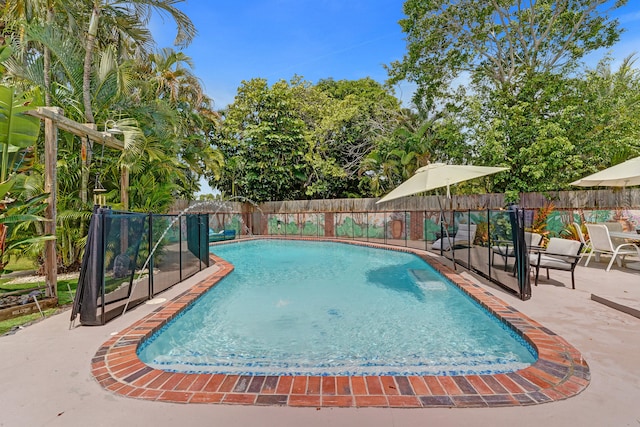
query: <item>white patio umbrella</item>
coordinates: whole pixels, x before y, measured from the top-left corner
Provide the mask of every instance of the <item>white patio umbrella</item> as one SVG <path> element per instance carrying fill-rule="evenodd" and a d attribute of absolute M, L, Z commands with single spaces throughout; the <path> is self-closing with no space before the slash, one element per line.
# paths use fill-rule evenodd
<path fill-rule="evenodd" d="M 637 157 L 603 170 L 578 180 L 571 183 L 571 185 L 587 187 L 599 186 L 622 187 L 640 185 L 640 157 Z"/>
<path fill-rule="evenodd" d="M 439 188 L 446 187 L 447 198 L 450 198 L 450 186 L 457 183 L 507 170 L 507 167 L 490 167 L 466 165 L 450 165 L 442 163 L 435 163 L 419 168 L 413 176 L 401 184 L 377 202 L 377 204 L 423 192 L 434 190 Z M 440 208 L 441 220 L 444 220 L 444 213 L 440 199 L 438 198 Z M 444 231 L 451 247 L 451 241 L 446 226 Z"/>
<path fill-rule="evenodd" d="M 377 202 L 377 204 L 419 193 L 445 187 L 447 188 L 447 197 L 450 197 L 450 186 L 457 183 L 507 170 L 509 169 L 505 167 L 491 167 L 464 165 L 450 165 L 442 163 L 435 163 L 419 168 L 413 176 L 401 184 Z"/>
<path fill-rule="evenodd" d="M 622 187 L 623 189 L 628 186 L 640 185 L 640 157 L 636 157 L 616 165 L 605 169 L 571 183 L 571 185 L 587 187 L 599 186 L 614 187 Z M 627 267 L 634 269 L 640 269 L 640 262 L 628 263 Z M 617 195 L 617 202 L 620 206 L 620 195 Z"/>

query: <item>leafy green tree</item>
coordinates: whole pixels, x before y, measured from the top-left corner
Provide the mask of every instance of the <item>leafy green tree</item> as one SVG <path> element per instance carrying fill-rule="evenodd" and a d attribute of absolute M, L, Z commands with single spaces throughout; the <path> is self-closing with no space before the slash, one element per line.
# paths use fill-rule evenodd
<path fill-rule="evenodd" d="M 624 161 L 630 158 L 640 155 L 640 71 L 635 66 L 635 56 L 629 56 L 622 61 L 618 69 L 614 71 L 611 67 L 611 58 L 605 58 L 593 69 L 588 70 L 583 77 L 575 80 L 576 94 L 572 107 L 568 112 L 572 119 L 567 127 L 568 137 L 578 147 L 577 152 L 581 163 L 573 172 L 569 182 Z"/>
<path fill-rule="evenodd" d="M 475 163 L 510 166 L 512 172 L 496 178 L 494 191 L 544 191 L 564 186 L 581 163 L 577 147 L 570 138 L 571 115 L 576 97 L 573 74 L 579 68 L 581 58 L 597 49 L 610 46 L 619 39 L 618 20 L 608 18 L 606 7 L 617 8 L 627 2 L 620 1 L 613 4 L 605 0 L 542 0 L 530 3 L 517 0 L 480 1 L 464 0 L 456 2 L 408 0 L 403 8 L 407 17 L 400 22 L 407 36 L 408 51 L 404 59 L 390 65 L 390 83 L 406 79 L 418 85 L 414 100 L 420 111 L 433 113 L 452 101 L 461 107 L 458 130 L 472 147 Z"/>
<path fill-rule="evenodd" d="M 423 113 L 407 109 L 403 109 L 397 116 L 393 132 L 378 141 L 375 148 L 361 164 L 361 188 L 363 194 L 368 194 L 367 188 L 371 189 L 371 196 L 377 197 L 391 190 L 415 174 L 418 169 L 430 163 L 449 162 L 460 164 L 466 163 L 471 154 L 470 149 L 460 129 L 461 125 L 456 116 L 457 111 L 451 111 L 451 106 L 445 106 L 441 111 L 427 116 Z"/>
<path fill-rule="evenodd" d="M 226 167 L 242 167 L 242 174 L 232 171 L 225 172 L 226 177 L 221 180 L 220 187 L 226 193 L 233 191 L 240 196 L 246 197 L 256 202 L 276 200 L 304 199 L 304 183 L 307 177 L 308 165 L 305 159 L 306 145 L 304 135 L 304 123 L 295 107 L 296 102 L 288 82 L 280 81 L 269 87 L 265 79 L 253 79 L 242 83 L 234 102 L 223 114 L 223 123 L 217 145 L 227 159 L 236 159 L 229 162 Z M 234 177 L 233 183 L 229 177 Z"/>
<path fill-rule="evenodd" d="M 510 173 L 496 176 L 494 191 L 505 192 L 548 191 L 566 186 L 572 171 L 580 164 L 577 154 L 577 148 L 568 136 L 567 129 L 572 120 L 570 103 L 572 81 L 553 74 L 533 76 L 522 84 L 519 91 L 494 91 L 479 96 L 475 102 L 468 103 L 479 109 L 474 114 L 470 114 L 475 131 L 469 139 L 474 143 L 480 163 L 491 165 L 505 165 L 510 167 Z"/>
<path fill-rule="evenodd" d="M 192 60 L 188 56 L 169 48 L 165 48 L 149 55 L 148 59 L 137 64 L 136 69 L 137 77 L 135 84 L 140 100 L 129 104 L 135 109 L 140 107 L 142 113 L 150 106 L 156 106 L 150 112 L 156 111 L 155 117 L 146 116 L 138 122 L 153 123 L 154 127 L 145 125 L 145 134 L 157 137 L 158 141 L 165 146 L 165 154 L 180 160 L 175 165 L 181 169 L 175 189 L 181 197 L 189 199 L 199 188 L 199 177 L 204 176 L 214 183 L 220 178 L 224 159 L 222 153 L 212 146 L 211 137 L 215 132 L 220 120 L 219 114 L 213 111 L 211 99 L 205 95 L 200 80 L 191 72 Z M 158 121 L 161 110 L 163 119 Z"/>
<path fill-rule="evenodd" d="M 379 197 L 391 190 L 400 183 L 398 178 L 402 175 L 402 157 L 405 153 L 400 150 L 383 151 L 379 150 L 374 150 L 360 163 L 361 173 L 361 189 L 364 194 L 369 194 L 374 197 Z"/>
<path fill-rule="evenodd" d="M 321 122 L 315 127 L 313 136 L 328 159 L 332 159 L 344 176 L 340 179 L 328 180 L 324 197 L 361 197 L 361 165 L 365 158 L 375 149 L 379 142 L 393 132 L 400 114 L 400 104 L 397 98 L 380 84 L 369 78 L 352 81 L 346 80 L 336 81 L 329 79 L 318 81 L 317 88 L 325 94 L 331 102 Z"/>
<path fill-rule="evenodd" d="M 62 0 L 8 0 L 2 3 L 3 11 L 9 11 L 17 19 L 11 20 L 6 13 L 0 20 L 0 27 L 5 24 L 3 34 L 18 47 L 25 47 L 6 64 L 10 80 L 26 87 L 41 86 L 49 97 L 47 104 L 62 106 L 67 117 L 77 121 L 95 123 L 99 130 L 116 127 L 124 133 L 125 151 L 121 152 L 89 145 L 87 150 L 80 146 L 80 138 L 61 132 L 59 136 L 58 248 L 64 268 L 74 268 L 81 254 L 86 226 L 91 210 L 90 198 L 82 195 L 87 189 L 100 184 L 107 190 L 107 199 L 112 206 L 122 208 L 120 190 L 121 169 L 131 170 L 131 188 L 143 186 L 153 199 L 133 190 L 130 200 L 130 209 L 165 211 L 176 197 L 190 198 L 198 188 L 199 176 L 206 175 L 218 178 L 223 157 L 210 145 L 210 135 L 216 126 L 217 116 L 212 110 L 210 99 L 203 94 L 200 82 L 190 71 L 191 60 L 179 52 L 161 50 L 150 54 L 153 40 L 146 26 L 150 10 L 165 12 L 178 20 L 179 44 L 187 42 L 196 32 L 186 16 L 174 6 L 181 1 L 102 1 L 78 2 Z M 37 167 L 30 179 L 31 188 L 42 188 L 42 174 Z"/>
<path fill-rule="evenodd" d="M 71 11 L 71 2 L 67 0 L 5 0 L 0 2 L 3 12 L 0 22 L 0 27 L 4 27 L 4 34 L 16 36 L 21 42 L 17 44 L 20 48 L 19 57 L 25 57 L 32 48 L 31 43 L 28 43 L 27 28 L 39 26 L 51 29 L 65 27 L 71 32 L 77 29 L 75 19 Z M 51 94 L 52 71 L 51 54 L 47 45 L 40 45 L 43 64 L 42 74 L 45 102 L 46 107 L 52 105 Z"/>
<path fill-rule="evenodd" d="M 391 133 L 400 109 L 398 100 L 378 83 L 370 79 L 347 81 L 322 80 L 316 86 L 304 81 L 300 77 L 295 77 L 290 82 L 280 81 L 269 87 L 265 80 L 257 79 L 243 83 L 233 104 L 223 114 L 222 126 L 217 143 L 227 161 L 220 187 L 224 192 L 257 200 L 286 200 L 308 198 L 335 198 L 360 196 L 360 164 L 383 136 Z"/>
<path fill-rule="evenodd" d="M 407 52 L 402 60 L 390 64 L 391 83 L 405 79 L 417 83 L 418 89 L 415 94 L 416 105 L 431 108 L 453 80 L 465 72 L 473 82 L 484 82 L 497 90 L 517 89 L 530 75 L 554 73 L 561 74 L 576 67 L 579 60 L 589 53 L 600 48 L 612 46 L 619 38 L 618 20 L 609 20 L 604 9 L 611 2 L 607 0 L 540 0 L 533 2 L 518 0 L 462 0 L 452 3 L 447 0 L 407 0 L 404 5 L 405 18 L 399 22 L 407 36 Z M 627 0 L 619 0 L 611 8 L 620 8 Z"/>

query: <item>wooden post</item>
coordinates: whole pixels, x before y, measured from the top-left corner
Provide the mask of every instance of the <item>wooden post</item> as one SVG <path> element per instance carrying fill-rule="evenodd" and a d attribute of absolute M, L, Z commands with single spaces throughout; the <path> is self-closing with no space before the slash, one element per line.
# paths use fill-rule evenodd
<path fill-rule="evenodd" d="M 325 237 L 335 237 L 335 225 L 334 220 L 335 222 L 334 213 L 332 212 L 326 212 L 324 213 L 325 219 L 324 229 L 325 233 Z"/>
<path fill-rule="evenodd" d="M 124 211 L 128 211 L 129 207 L 129 196 L 128 192 L 129 184 L 129 170 L 127 166 L 122 166 L 121 171 L 121 178 L 120 182 L 121 192 L 121 201 Z"/>
<path fill-rule="evenodd" d="M 121 170 L 120 185 L 122 209 L 126 212 L 129 208 L 129 199 L 128 195 L 129 181 L 129 172 L 128 167 L 122 166 Z M 120 235 L 121 247 L 121 253 L 125 253 L 128 248 L 128 221 L 124 219 L 121 222 L 121 231 Z"/>
<path fill-rule="evenodd" d="M 57 129 L 56 125 L 52 119 L 45 119 L 44 156 L 45 163 L 44 192 L 49 193 L 48 204 L 45 210 L 45 215 L 46 221 L 44 225 L 45 234 L 56 236 L 56 231 L 57 211 L 56 207 L 57 201 Z M 44 260 L 46 293 L 46 297 L 57 298 L 57 263 L 56 240 L 45 241 Z M 55 107 L 46 108 L 56 114 L 62 114 L 62 109 Z"/>
<path fill-rule="evenodd" d="M 82 202 L 86 204 L 88 201 L 88 195 L 89 171 L 93 154 L 93 143 L 89 137 L 86 135 L 81 137 L 81 147 L 83 154 L 83 158 L 81 164 L 81 182 L 80 197 Z M 90 129 L 95 130 L 97 129 L 96 124 L 85 123 L 85 126 Z"/>
<path fill-rule="evenodd" d="M 86 204 L 88 200 L 88 184 L 89 178 L 88 165 L 90 164 L 91 150 L 91 144 L 88 138 L 86 136 L 81 138 L 81 149 L 82 153 L 81 158 L 81 179 L 80 198 L 83 204 Z"/>
<path fill-rule="evenodd" d="M 410 240 L 421 240 L 425 238 L 424 231 L 424 213 L 421 211 L 410 211 Z"/>

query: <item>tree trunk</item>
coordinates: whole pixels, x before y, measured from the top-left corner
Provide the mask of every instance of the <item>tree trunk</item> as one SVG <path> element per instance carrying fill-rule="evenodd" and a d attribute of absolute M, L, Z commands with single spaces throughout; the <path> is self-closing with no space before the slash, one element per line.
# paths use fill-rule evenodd
<path fill-rule="evenodd" d="M 49 48 L 45 45 L 43 48 L 43 70 L 44 76 L 45 98 L 45 106 L 50 107 L 52 102 L 50 93 L 51 83 L 51 54 Z M 53 24 L 54 14 L 53 8 L 51 6 L 47 8 L 46 22 L 49 27 Z"/>
<path fill-rule="evenodd" d="M 94 4 L 87 35 L 83 68 L 83 99 L 85 118 L 85 123 L 95 123 L 95 121 L 92 110 L 91 99 L 91 76 L 93 56 L 97 34 L 100 15 L 100 2 L 97 0 Z"/>

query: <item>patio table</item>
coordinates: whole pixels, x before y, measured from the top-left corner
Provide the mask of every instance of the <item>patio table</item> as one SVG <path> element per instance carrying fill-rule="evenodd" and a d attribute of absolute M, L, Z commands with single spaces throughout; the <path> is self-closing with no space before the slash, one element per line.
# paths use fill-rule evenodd
<path fill-rule="evenodd" d="M 626 239 L 630 241 L 638 248 L 638 254 L 640 257 L 640 234 L 632 232 L 620 232 L 610 231 L 609 234 L 611 237 L 622 238 Z M 633 262 L 629 263 L 626 263 L 626 267 L 635 270 L 640 270 L 640 262 Z"/>
<path fill-rule="evenodd" d="M 634 243 L 639 242 L 640 242 L 640 234 L 633 232 L 623 232 L 609 231 L 609 235 L 612 237 L 622 238 L 634 241 Z"/>

